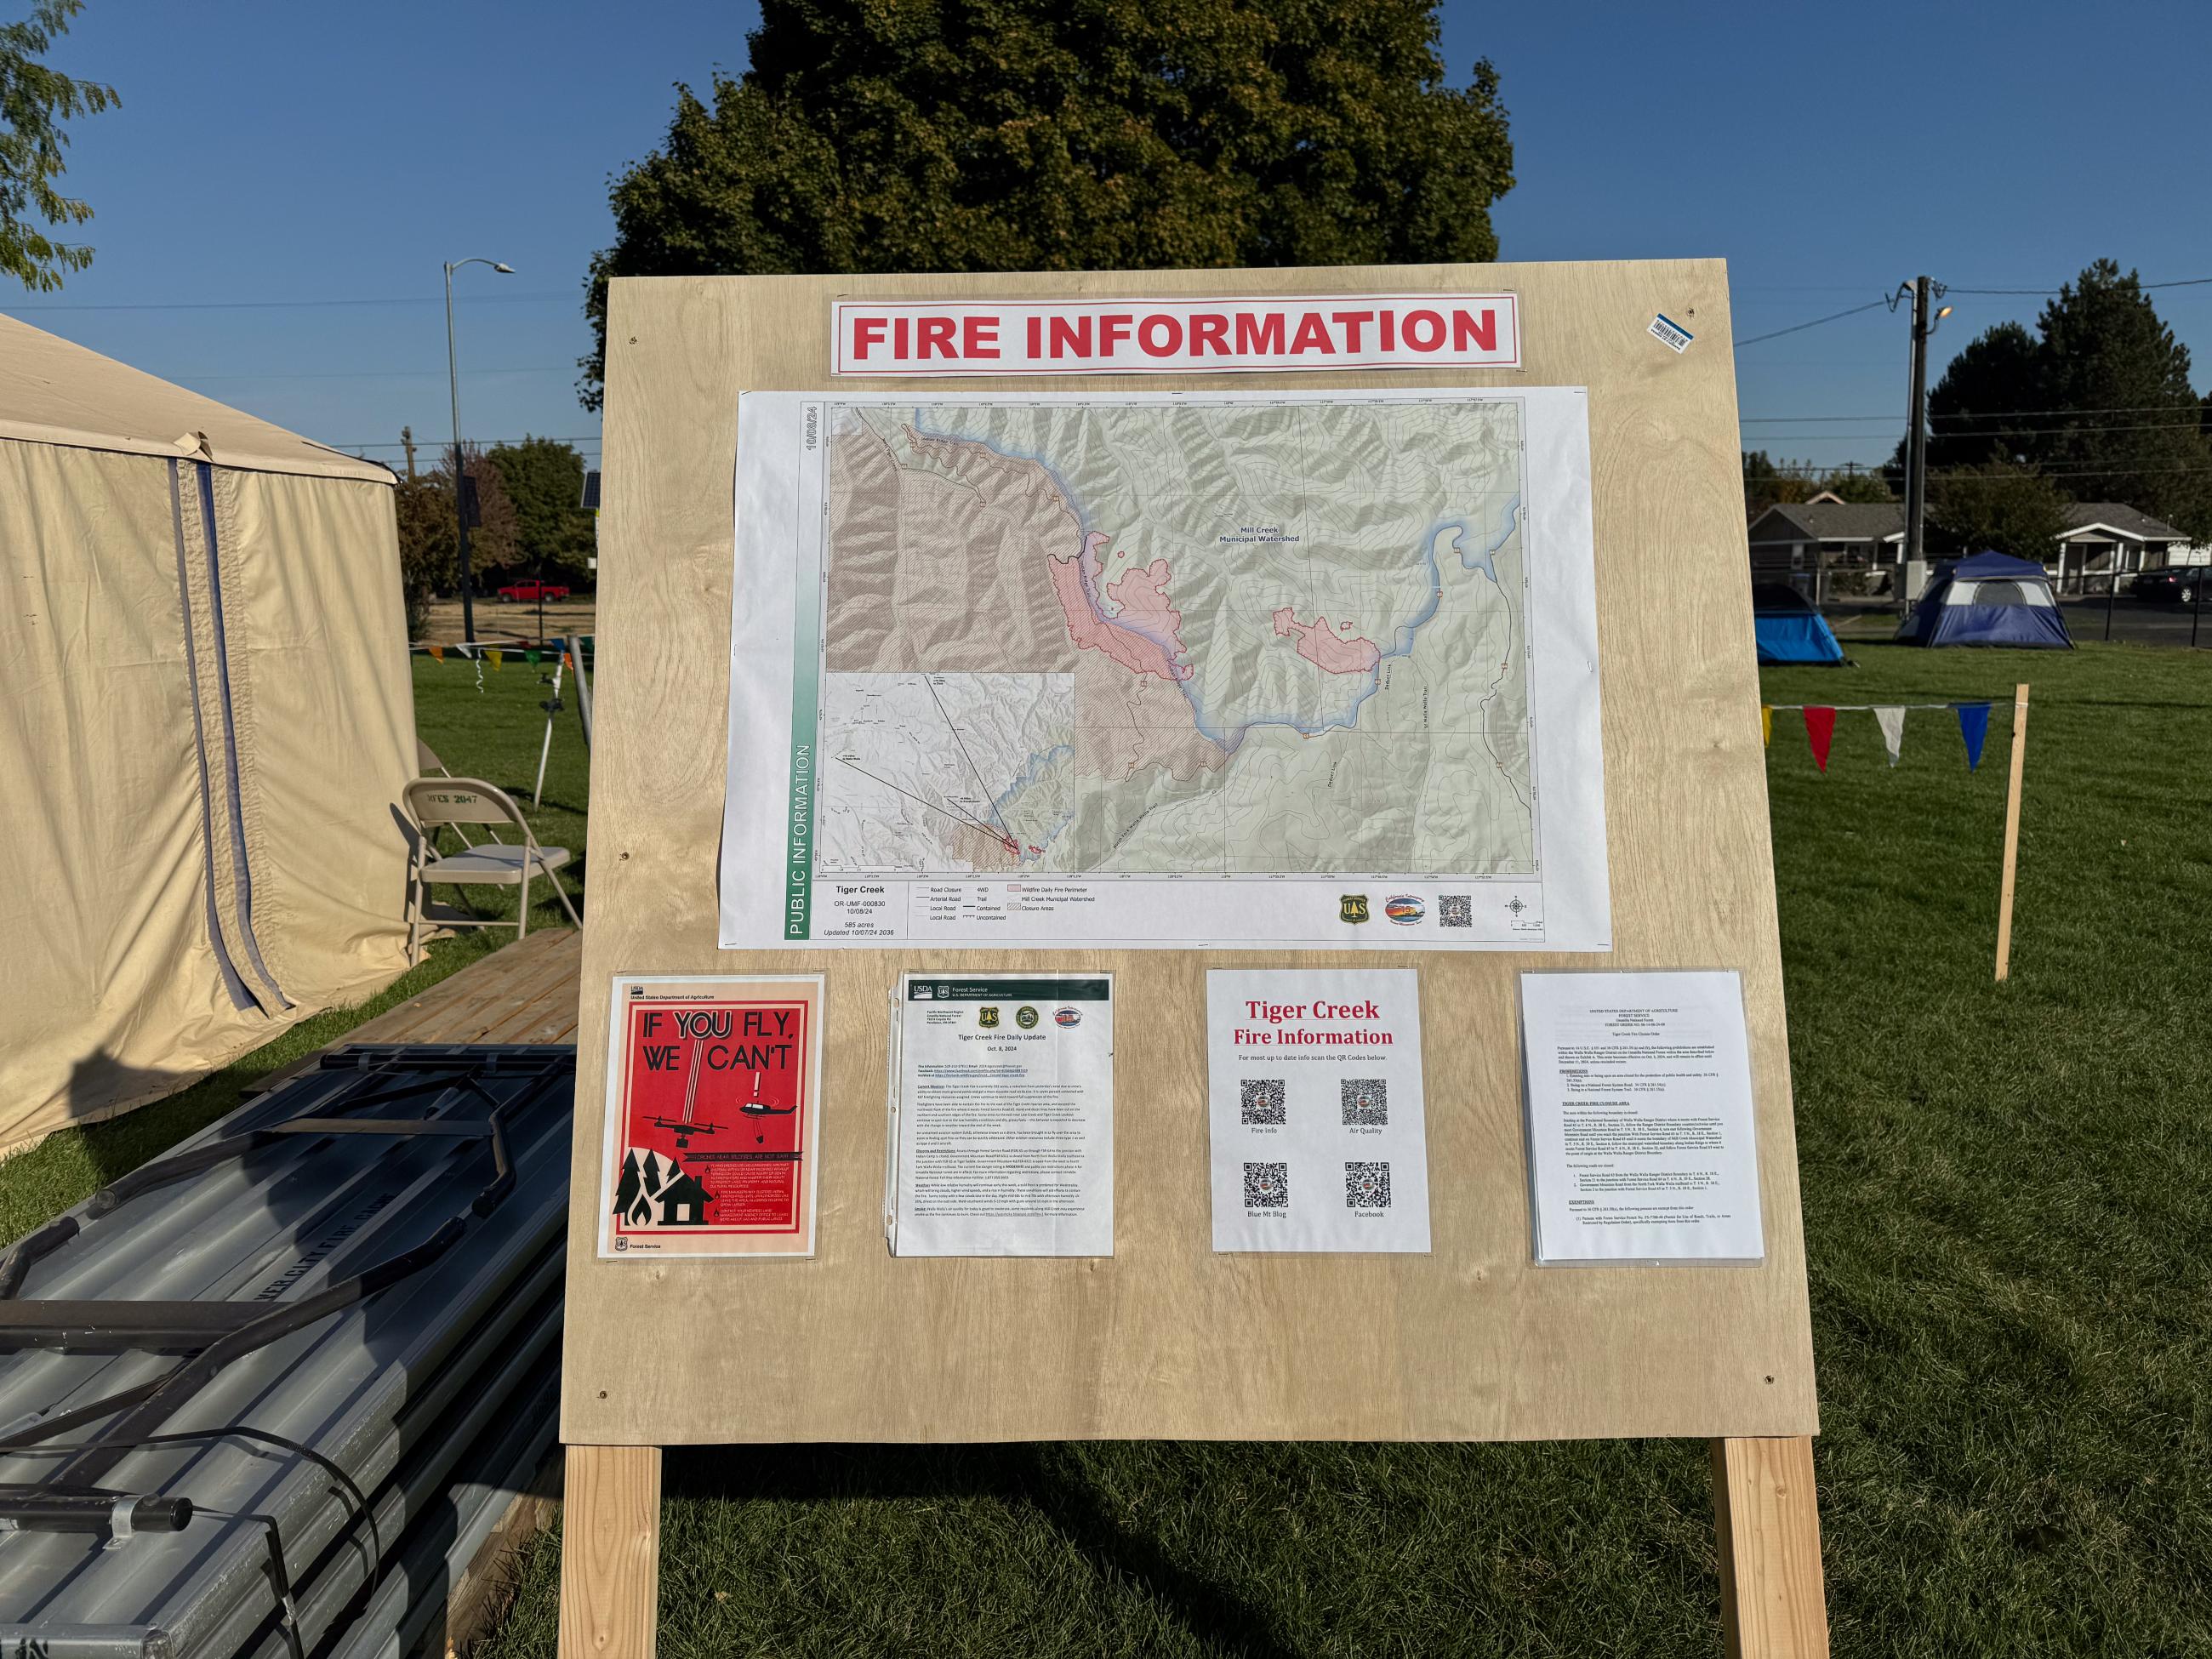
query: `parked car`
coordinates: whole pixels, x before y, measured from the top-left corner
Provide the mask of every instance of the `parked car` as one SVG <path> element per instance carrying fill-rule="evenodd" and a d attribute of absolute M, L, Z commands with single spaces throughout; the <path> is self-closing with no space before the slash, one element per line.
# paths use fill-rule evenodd
<path fill-rule="evenodd" d="M 571 590 L 566 586 L 544 583 L 535 579 L 527 579 L 500 587 L 497 591 L 499 599 L 507 602 L 556 601 L 567 599 Z"/>
<path fill-rule="evenodd" d="M 2170 567 L 2137 575 L 2132 586 L 2135 596 L 2148 602 L 2195 605 L 2200 586 L 2212 590 L 2212 564 Z M 2212 591 L 2206 592 L 2207 603 L 2212 603 Z"/>

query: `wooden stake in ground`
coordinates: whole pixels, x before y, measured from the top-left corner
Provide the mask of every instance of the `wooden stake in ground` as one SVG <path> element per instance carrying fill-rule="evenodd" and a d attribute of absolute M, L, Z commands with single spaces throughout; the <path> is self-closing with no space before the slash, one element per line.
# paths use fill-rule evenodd
<path fill-rule="evenodd" d="M 2008 978 L 2011 939 L 2029 692 L 2028 684 L 2016 684 L 2014 708 L 2010 765 L 1995 971 L 1995 979 L 2001 983 Z"/>

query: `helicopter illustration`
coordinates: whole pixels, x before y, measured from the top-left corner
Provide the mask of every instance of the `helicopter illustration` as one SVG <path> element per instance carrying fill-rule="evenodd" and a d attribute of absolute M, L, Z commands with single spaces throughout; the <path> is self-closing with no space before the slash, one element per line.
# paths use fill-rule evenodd
<path fill-rule="evenodd" d="M 680 1121 L 658 1116 L 648 1120 L 653 1127 L 674 1131 L 678 1150 L 687 1150 L 693 1136 L 713 1136 L 723 1127 L 711 1123 L 701 1124 L 696 1121 L 696 1097 L 700 1071 L 704 1052 L 703 1046 L 694 1046 L 686 1082 L 683 1115 Z"/>

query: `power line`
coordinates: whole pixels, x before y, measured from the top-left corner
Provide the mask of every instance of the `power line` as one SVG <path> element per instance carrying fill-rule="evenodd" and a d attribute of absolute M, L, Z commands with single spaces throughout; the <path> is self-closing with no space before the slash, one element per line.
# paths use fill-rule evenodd
<path fill-rule="evenodd" d="M 1895 309 L 1894 296 L 1886 296 L 1881 299 L 1783 329 L 1733 342 L 1734 346 L 1739 348 L 1803 331 L 1883 306 Z M 2063 289 L 1966 288 L 1946 284 L 1941 286 L 1942 295 L 2051 296 L 2063 293 Z M 2212 276 L 2149 283 L 2138 283 L 2134 285 L 2142 291 L 2212 284 Z"/>
<path fill-rule="evenodd" d="M 85 312 L 233 310 L 402 306 L 442 306 L 442 295 L 185 302 L 42 302 L 5 306 L 6 313 L 60 311 Z M 573 290 L 520 293 L 497 293 L 470 295 L 469 306 L 493 303 L 506 304 L 574 301 L 578 297 Z"/>
<path fill-rule="evenodd" d="M 2063 288 L 2027 289 L 2001 288 L 1966 288 L 1953 286 L 1947 289 L 1947 293 L 1983 295 L 2046 296 L 2056 295 L 2064 291 Z M 2212 276 L 2147 283 L 2138 283 L 2134 285 L 2142 291 L 2212 284 Z"/>
<path fill-rule="evenodd" d="M 1794 333 L 1887 305 L 1890 302 L 1885 298 L 1820 318 L 1733 343 L 1738 348 Z"/>
<path fill-rule="evenodd" d="M 2151 405 L 2144 405 L 1993 410 L 1984 412 L 1964 410 L 1930 417 L 1945 421 L 2023 418 L 2031 416 L 2179 412 L 2184 405 L 2171 402 Z M 1895 411 L 1877 415 L 1851 415 L 1827 414 L 1796 416 L 1741 417 L 1743 424 L 1810 423 L 1820 422 L 1895 422 L 1900 417 Z"/>

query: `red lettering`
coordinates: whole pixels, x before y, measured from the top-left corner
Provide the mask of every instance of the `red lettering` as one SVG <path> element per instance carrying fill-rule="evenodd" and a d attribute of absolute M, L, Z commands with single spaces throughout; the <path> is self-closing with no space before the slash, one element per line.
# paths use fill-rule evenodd
<path fill-rule="evenodd" d="M 1039 359 L 1043 356 L 1042 345 L 1042 318 L 1033 314 L 1026 320 L 1026 340 L 1027 356 L 1032 362 Z"/>
<path fill-rule="evenodd" d="M 1425 309 L 1412 313 L 1404 320 L 1404 333 L 1406 343 L 1417 351 L 1434 351 L 1443 344 L 1446 331 L 1445 319 L 1436 311 Z M 1425 339 L 1421 337 L 1424 331 L 1428 334 Z"/>
<path fill-rule="evenodd" d="M 1489 310 L 1483 311 L 1479 323 L 1469 312 L 1455 309 L 1453 315 L 1453 343 L 1455 350 L 1466 350 L 1471 343 L 1486 351 L 1495 350 L 1497 337 L 1495 313 Z"/>
<path fill-rule="evenodd" d="M 1313 348 L 1332 356 L 1335 350 L 1321 316 L 1316 313 L 1309 312 L 1303 313 L 1297 331 L 1291 342 L 1290 351 L 1293 356 Z"/>
<path fill-rule="evenodd" d="M 854 332 L 854 356 L 855 361 L 866 361 L 868 356 L 868 347 L 884 341 L 886 331 L 886 322 L 881 318 L 863 318 L 855 320 Z"/>
<path fill-rule="evenodd" d="M 962 339 L 962 355 L 968 359 L 994 359 L 1001 356 L 997 344 L 998 324 L 996 319 L 970 314 L 963 319 Z"/>
<path fill-rule="evenodd" d="M 1180 320 L 1174 316 L 1164 313 L 1152 313 L 1144 318 L 1138 329 L 1138 343 L 1146 355 L 1157 357 L 1172 356 L 1182 348 L 1182 329 Z M 1154 344 L 1155 329 L 1165 331 L 1164 343 Z"/>
<path fill-rule="evenodd" d="M 894 319 L 894 356 L 896 360 L 904 360 L 909 356 L 909 326 L 908 319 L 902 316 Z"/>
<path fill-rule="evenodd" d="M 1382 349 L 1385 354 L 1395 351 L 1396 313 L 1391 309 L 1385 309 L 1381 313 L 1379 319 L 1382 339 Z"/>
<path fill-rule="evenodd" d="M 954 319 L 949 317 L 925 317 L 918 319 L 918 358 L 927 360 L 935 347 L 937 355 L 951 359 L 958 356 L 952 343 L 955 329 Z"/>
<path fill-rule="evenodd" d="M 1250 313 L 1238 313 L 1236 317 L 1236 350 L 1237 355 L 1282 355 L 1284 351 L 1285 322 L 1279 313 L 1261 317 Z"/>
<path fill-rule="evenodd" d="M 1375 313 L 1370 311 L 1331 313 L 1331 320 L 1344 326 L 1346 331 L 1346 350 L 1352 353 L 1359 352 L 1362 325 L 1374 318 Z"/>
<path fill-rule="evenodd" d="M 1210 342 L 1217 355 L 1228 356 L 1229 350 L 1226 337 L 1228 320 L 1225 315 L 1218 313 L 1197 313 L 1189 319 L 1189 342 L 1191 355 L 1195 357 L 1206 356 L 1206 348 Z"/>
<path fill-rule="evenodd" d="M 1051 356 L 1057 360 L 1065 351 L 1080 358 L 1089 358 L 1092 354 L 1091 318 L 1086 314 L 1073 319 L 1054 314 L 1050 319 Z"/>
<path fill-rule="evenodd" d="M 1115 344 L 1129 338 L 1133 318 L 1126 313 L 1102 315 L 1098 320 L 1098 342 L 1100 356 L 1110 358 L 1114 356 Z"/>

